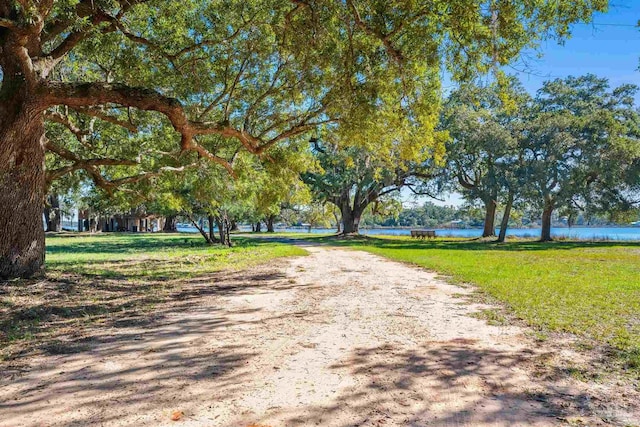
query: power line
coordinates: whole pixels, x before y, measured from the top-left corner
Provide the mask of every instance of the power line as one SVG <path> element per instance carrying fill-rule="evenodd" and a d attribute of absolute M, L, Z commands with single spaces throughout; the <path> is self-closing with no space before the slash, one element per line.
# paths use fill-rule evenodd
<path fill-rule="evenodd" d="M 594 22 L 590 23 L 577 23 L 574 25 L 595 26 L 601 26 L 622 27 L 631 27 L 638 28 L 640 31 L 640 27 L 636 24 L 628 24 L 608 23 L 597 23 Z"/>

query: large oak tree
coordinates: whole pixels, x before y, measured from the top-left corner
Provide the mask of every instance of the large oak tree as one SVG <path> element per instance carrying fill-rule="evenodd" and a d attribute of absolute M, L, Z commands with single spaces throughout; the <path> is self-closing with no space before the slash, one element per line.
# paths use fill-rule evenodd
<path fill-rule="evenodd" d="M 446 166 L 438 178 L 456 190 L 460 190 L 466 199 L 472 203 L 479 201 L 484 205 L 485 217 L 482 237 L 495 236 L 495 218 L 499 202 L 505 202 L 507 208 L 504 217 L 508 221 L 508 212 L 511 208 L 517 187 L 518 162 L 520 155 L 517 143 L 523 112 L 531 100 L 517 80 L 510 78 L 493 82 L 489 85 L 475 84 L 464 85 L 450 95 L 443 110 L 441 127 L 447 130 L 450 136 L 446 149 Z M 501 239 L 504 239 L 505 222 L 501 227 Z"/>
<path fill-rule="evenodd" d="M 552 215 L 559 207 L 569 211 L 611 211 L 631 208 L 638 198 L 637 193 L 640 183 L 637 166 L 640 161 L 640 117 L 633 100 L 638 89 L 634 84 L 610 88 L 608 79 L 589 74 L 584 76 L 547 81 L 538 92 L 533 108 L 526 118 L 520 144 L 524 163 L 523 168 L 524 184 L 521 190 L 533 204 L 542 210 L 541 242 L 551 240 Z"/>

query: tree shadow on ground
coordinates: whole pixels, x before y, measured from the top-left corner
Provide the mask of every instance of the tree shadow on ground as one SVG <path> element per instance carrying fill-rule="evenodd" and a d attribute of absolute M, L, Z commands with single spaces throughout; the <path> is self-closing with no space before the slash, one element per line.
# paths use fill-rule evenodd
<path fill-rule="evenodd" d="M 211 345 L 212 348 L 193 350 L 188 340 L 197 338 L 228 324 L 221 312 L 219 318 L 207 321 L 199 318 L 191 320 L 182 318 L 174 322 L 163 320 L 161 328 L 156 326 L 152 331 L 139 330 L 119 335 L 79 354 L 65 356 L 65 372 L 53 372 L 56 368 L 48 367 L 38 374 L 38 380 L 21 376 L 11 379 L 11 386 L 20 389 L 19 396 L 14 400 L 6 400 L 0 403 L 0 412 L 10 416 L 15 420 L 29 420 L 31 412 L 41 412 L 44 407 L 54 421 L 63 412 L 73 413 L 74 425 L 89 425 L 93 423 L 107 423 L 129 417 L 133 414 L 119 412 L 121 407 L 144 414 L 165 417 L 160 411 L 173 408 L 178 400 L 184 408 L 184 388 L 200 381 L 215 381 L 216 386 L 231 393 L 243 382 L 244 374 L 238 371 L 256 354 L 240 346 L 232 345 Z M 51 406 L 49 402 L 61 396 L 74 396 L 64 407 Z M 96 362 L 87 366 L 86 357 L 90 358 Z"/>
<path fill-rule="evenodd" d="M 114 422 L 132 416 L 119 412 L 120 407 L 133 408 L 146 417 L 168 419 L 169 415 L 158 411 L 172 409 L 179 401 L 183 410 L 190 403 L 183 390 L 208 396 L 222 390 L 230 396 L 241 388 L 246 374 L 243 369 L 256 354 L 256 349 L 235 343 L 239 331 L 281 318 L 265 312 L 251 318 L 263 308 L 226 307 L 215 302 L 219 298 L 233 298 L 286 292 L 294 286 L 278 268 L 272 265 L 238 272 L 227 271 L 175 281 L 154 281 L 134 282 L 121 279 L 89 277 L 71 275 L 55 280 L 7 282 L 0 290 L 14 295 L 15 304 L 0 313 L 4 362 L 0 362 L 0 389 L 5 398 L 0 398 L 0 420 L 33 420 L 32 414 L 48 413 L 54 425 L 57 415 L 63 419 L 72 413 L 73 425 Z M 19 328 L 26 327 L 30 336 L 9 336 Z M 60 403 L 60 396 L 74 396 L 67 402 Z M 64 370 L 60 371 L 55 361 L 63 361 Z M 194 391 L 192 384 L 208 384 Z M 34 361 L 38 364 L 32 369 L 25 364 Z M 202 305 L 206 298 L 213 298 L 212 302 Z M 208 397 L 194 397 L 194 400 L 203 401 Z M 48 356 L 42 360 L 32 356 Z"/>
<path fill-rule="evenodd" d="M 19 369 L 20 359 L 36 353 L 63 354 L 81 351 L 87 347 L 87 342 L 96 337 L 95 331 L 87 332 L 98 325 L 102 328 L 117 328 L 143 324 L 151 319 L 149 315 L 158 305 L 172 301 L 185 302 L 190 298 L 206 296 L 221 296 L 253 291 L 284 277 L 272 267 L 242 273 L 220 270 L 224 267 L 233 269 L 238 261 L 243 266 L 251 263 L 254 252 L 248 250 L 274 243 L 249 239 L 236 239 L 239 255 L 232 249 L 207 245 L 195 235 L 118 234 L 91 235 L 69 234 L 48 239 L 48 254 L 62 254 L 49 264 L 47 278 L 40 280 L 24 280 L 0 281 L 0 363 L 7 362 Z M 268 259 L 270 249 L 266 248 L 262 253 Z"/>
<path fill-rule="evenodd" d="M 0 309 L 0 354 L 5 362 L 17 369 L 21 369 L 21 358 L 39 353 L 50 354 L 66 354 L 84 350 L 91 344 L 99 342 L 115 328 L 141 327 L 153 321 L 165 312 L 164 304 L 171 303 L 171 310 L 188 307 L 192 300 L 208 296 L 217 297 L 287 289 L 292 286 L 275 267 L 264 267 L 241 272 L 225 271 L 209 274 L 171 280 L 134 273 L 140 268 L 136 262 L 131 262 L 131 271 L 103 276 L 96 274 L 63 274 L 59 277 L 42 280 L 7 281 L 0 285 L 0 296 L 4 302 Z M 163 261 L 166 269 L 175 271 L 175 262 Z"/>
<path fill-rule="evenodd" d="M 561 418 L 588 413 L 592 410 L 589 396 L 560 386 L 533 382 L 518 370 L 536 356 L 530 351 L 508 351 L 476 347 L 473 340 L 458 339 L 447 342 L 430 342 L 412 350 L 398 349 L 391 345 L 357 349 L 347 361 L 331 366 L 335 372 L 348 372 L 356 378 L 358 385 L 334 397 L 329 405 L 297 408 L 286 415 L 287 425 L 322 425 L 329 420 L 344 419 L 344 423 L 330 423 L 339 426 L 366 425 L 445 426 L 516 425 L 553 425 Z"/>

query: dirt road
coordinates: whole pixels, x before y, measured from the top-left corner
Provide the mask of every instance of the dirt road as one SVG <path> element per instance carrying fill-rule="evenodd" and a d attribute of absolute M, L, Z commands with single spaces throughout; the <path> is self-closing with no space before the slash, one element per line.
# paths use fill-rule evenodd
<path fill-rule="evenodd" d="M 533 376 L 531 367 L 548 356 L 516 327 L 492 326 L 469 315 L 481 308 L 460 296 L 471 291 L 445 283 L 430 272 L 382 259 L 365 252 L 310 246 L 311 256 L 285 260 L 243 273 L 192 281 L 172 305 L 163 308 L 150 323 L 107 331 L 79 352 L 35 359 L 29 372 L 0 382 L 0 426 L 73 425 L 155 426 L 162 425 L 246 427 L 253 424 L 272 426 L 550 426 L 582 416 L 592 401 L 569 381 L 545 380 Z"/>

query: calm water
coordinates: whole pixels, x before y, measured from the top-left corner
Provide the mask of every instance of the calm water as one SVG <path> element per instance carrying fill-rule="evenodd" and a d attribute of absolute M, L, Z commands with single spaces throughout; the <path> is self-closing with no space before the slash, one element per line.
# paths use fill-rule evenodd
<path fill-rule="evenodd" d="M 583 227 L 575 227 L 573 228 L 552 228 L 551 233 L 553 237 L 565 237 L 575 239 L 600 239 L 623 240 L 640 240 L 640 227 L 603 227 L 599 228 Z M 470 237 L 479 237 L 483 234 L 481 229 L 436 229 L 436 233 L 441 236 Z M 507 235 L 522 237 L 539 237 L 540 233 L 540 229 L 523 229 L 511 228 L 507 230 Z M 363 230 L 363 234 L 381 235 L 385 234 L 396 235 L 409 235 L 411 231 L 406 229 L 398 230 L 372 230 Z M 497 228 L 496 232 L 500 231 Z"/>
<path fill-rule="evenodd" d="M 575 227 L 571 228 L 552 228 L 552 236 L 586 240 L 595 239 L 624 240 L 640 240 L 640 227 Z M 442 236 L 467 237 L 471 238 L 476 237 L 480 237 L 482 233 L 482 229 L 436 229 L 437 235 Z M 372 235 L 397 235 L 399 236 L 410 235 L 410 229 L 373 228 L 369 229 L 361 229 L 361 234 Z M 521 237 L 538 237 L 540 233 L 540 229 L 530 228 L 526 229 L 510 228 L 506 234 Z M 309 229 L 303 228 L 277 228 L 276 231 L 281 232 L 305 232 Z M 335 233 L 335 229 L 315 228 L 310 231 L 317 234 Z M 194 227 L 178 227 L 178 230 L 184 232 L 198 232 Z M 241 228 L 242 231 L 250 231 L 250 229 Z"/>

